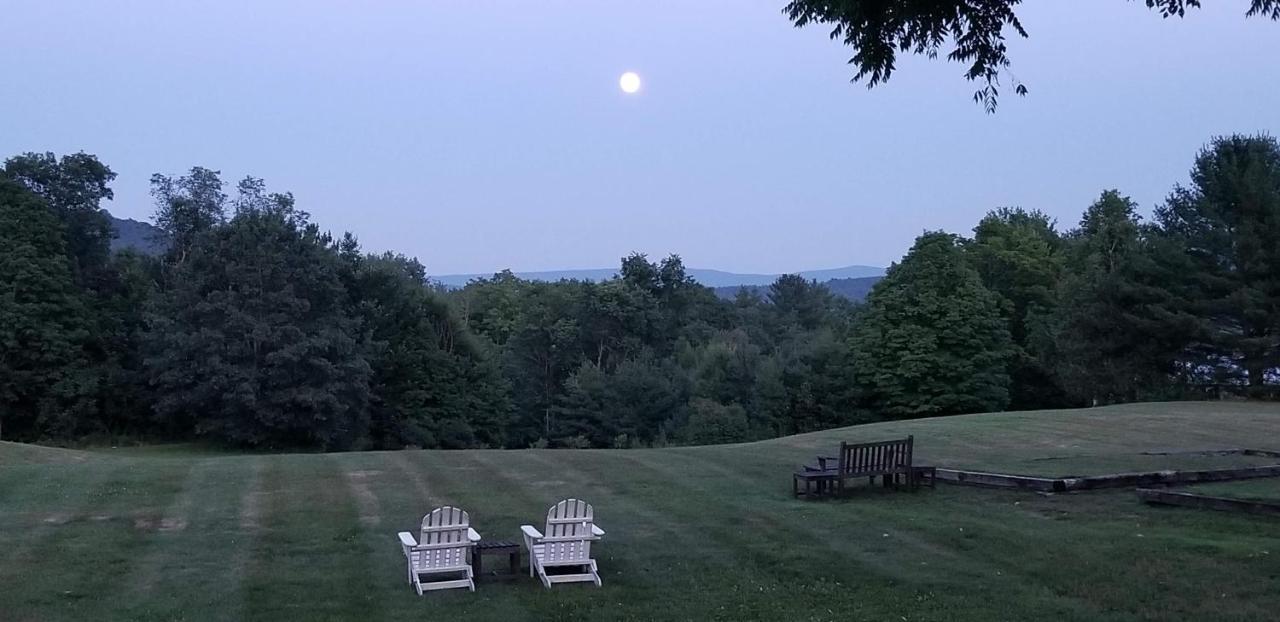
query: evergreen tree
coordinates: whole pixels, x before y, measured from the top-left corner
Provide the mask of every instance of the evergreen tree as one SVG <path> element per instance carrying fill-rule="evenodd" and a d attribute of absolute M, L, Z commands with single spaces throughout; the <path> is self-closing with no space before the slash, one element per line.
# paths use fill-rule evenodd
<path fill-rule="evenodd" d="M 1177 310 L 1193 315 L 1199 322 L 1199 340 L 1189 350 L 1192 365 L 1216 370 L 1216 376 L 1244 381 L 1258 388 L 1280 364 L 1280 143 L 1270 136 L 1233 136 L 1216 139 L 1199 153 L 1191 173 L 1191 187 L 1176 187 L 1164 205 L 1156 210 L 1156 220 L 1165 243 L 1183 251 L 1180 257 L 1163 254 L 1178 300 Z"/>
<path fill-rule="evenodd" d="M 886 277 L 874 287 L 852 337 L 855 371 L 871 407 L 891 417 L 914 417 L 1000 410 L 1009 403 L 1008 365 L 1014 353 L 1007 326 L 1000 314 L 999 299 L 983 286 L 977 272 L 968 265 L 954 235 L 937 232 L 921 235 L 903 260 L 890 268 Z"/>
<path fill-rule="evenodd" d="M 610 374 L 586 362 L 566 380 L 564 394 L 553 409 L 552 439 L 563 445 L 573 446 L 571 439 L 583 438 L 592 446 L 603 447 L 652 443 L 667 431 L 677 429 L 683 422 L 690 389 L 687 375 L 669 359 L 656 359 L 646 352 L 621 364 Z"/>
<path fill-rule="evenodd" d="M 796 325 L 805 330 L 814 330 L 825 321 L 829 309 L 832 304 L 832 295 L 826 287 L 797 275 L 781 275 L 769 288 L 767 298 L 778 317 L 778 323 L 784 326 Z"/>
<path fill-rule="evenodd" d="M 737 404 L 726 405 L 704 398 L 694 398 L 690 405 L 690 413 L 685 435 L 689 443 L 699 445 L 734 443 L 748 440 L 749 428 L 747 417 L 744 408 Z"/>
<path fill-rule="evenodd" d="M 1158 396 L 1176 372 L 1176 358 L 1194 328 L 1194 320 L 1168 311 L 1172 297 L 1152 259 L 1155 253 L 1145 227 L 1140 223 L 1135 202 L 1113 190 L 1108 190 L 1084 213 L 1079 228 L 1068 235 L 1068 273 L 1060 286 L 1058 311 L 1041 335 L 1031 335 L 1031 340 L 1040 340 L 1037 348 L 1071 397 L 1078 403 L 1100 404 L 1138 400 L 1145 396 Z"/>

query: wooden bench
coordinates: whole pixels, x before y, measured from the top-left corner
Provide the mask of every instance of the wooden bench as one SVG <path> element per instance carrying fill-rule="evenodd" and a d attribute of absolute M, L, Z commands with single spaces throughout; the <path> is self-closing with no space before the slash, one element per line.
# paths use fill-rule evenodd
<path fill-rule="evenodd" d="M 868 443 L 841 443 L 838 457 L 819 456 L 817 467 L 806 467 L 793 475 L 793 493 L 797 496 L 814 494 L 810 483 L 817 483 L 817 494 L 832 493 L 843 493 L 847 479 L 866 477 L 874 484 L 875 477 L 881 477 L 885 486 L 895 486 L 901 481 L 914 489 L 930 474 L 913 470 L 913 435 L 906 438 Z M 803 494 L 800 488 L 804 483 Z"/>

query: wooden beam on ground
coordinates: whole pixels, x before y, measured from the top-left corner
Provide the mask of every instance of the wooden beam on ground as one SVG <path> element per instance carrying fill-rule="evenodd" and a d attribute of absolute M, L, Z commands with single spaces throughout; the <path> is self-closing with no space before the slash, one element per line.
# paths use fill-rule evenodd
<path fill-rule="evenodd" d="M 1147 503 L 1179 506 L 1213 510 L 1276 516 L 1280 516 L 1280 503 L 1210 496 L 1178 491 L 1139 488 L 1136 492 L 1140 499 Z"/>

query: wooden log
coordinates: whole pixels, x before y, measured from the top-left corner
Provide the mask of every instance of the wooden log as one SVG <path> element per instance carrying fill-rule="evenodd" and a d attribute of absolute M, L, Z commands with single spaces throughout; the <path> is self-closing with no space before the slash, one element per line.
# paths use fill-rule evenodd
<path fill-rule="evenodd" d="M 1280 477 L 1280 464 L 1263 466 L 1189 471 L 1164 470 L 1160 471 L 1109 474 L 1096 476 L 1063 478 L 1050 478 L 954 469 L 938 469 L 936 476 L 941 481 L 955 484 L 1002 488 L 1025 489 L 1049 492 L 1069 492 L 1122 487 L 1185 484 L 1194 483 L 1231 481 L 1264 477 Z"/>
<path fill-rule="evenodd" d="M 1276 516 L 1280 516 L 1280 503 L 1219 497 L 1178 491 L 1139 488 L 1136 492 L 1141 500 L 1147 503 L 1179 506 L 1213 510 Z"/>
<path fill-rule="evenodd" d="M 986 487 L 1032 490 L 1046 492 L 1062 492 L 1066 490 L 1064 480 L 1059 479 L 963 470 L 938 468 L 935 473 L 935 478 L 940 481 L 956 484 Z"/>

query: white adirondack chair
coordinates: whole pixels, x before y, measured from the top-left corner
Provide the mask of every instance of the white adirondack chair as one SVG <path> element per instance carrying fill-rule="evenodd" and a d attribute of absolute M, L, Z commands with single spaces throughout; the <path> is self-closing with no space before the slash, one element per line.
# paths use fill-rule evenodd
<path fill-rule="evenodd" d="M 521 525 L 525 545 L 529 552 L 530 576 L 537 575 L 546 588 L 550 588 L 553 583 L 572 582 L 592 582 L 597 586 L 602 585 L 596 562 L 591 556 L 591 543 L 605 535 L 605 531 L 594 524 L 592 506 L 584 501 L 567 498 L 548 509 L 545 526 L 546 536 L 530 525 Z M 584 571 L 576 574 L 548 574 L 546 569 L 554 567 L 577 567 Z"/>
<path fill-rule="evenodd" d="M 398 535 L 407 565 L 409 581 L 421 596 L 425 590 L 433 590 L 465 587 L 475 591 L 470 558 L 472 547 L 482 538 L 469 524 L 469 514 L 458 508 L 446 506 L 435 509 L 422 518 L 419 540 L 415 542 L 411 533 L 401 531 Z M 457 575 L 461 573 L 464 578 L 423 582 L 423 576 L 446 574 Z"/>

